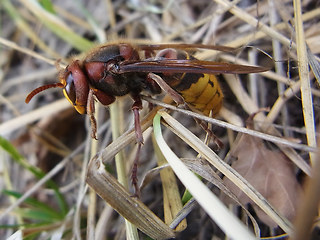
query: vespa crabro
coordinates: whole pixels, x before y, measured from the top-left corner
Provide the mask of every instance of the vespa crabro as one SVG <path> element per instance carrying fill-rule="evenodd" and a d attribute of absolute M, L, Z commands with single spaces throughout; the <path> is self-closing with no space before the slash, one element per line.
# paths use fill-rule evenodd
<path fill-rule="evenodd" d="M 134 114 L 136 138 L 140 148 L 143 142 L 140 122 L 139 111 L 142 107 L 140 94 L 145 91 L 152 95 L 160 93 L 162 89 L 172 96 L 173 100 L 179 104 L 184 104 L 207 115 L 211 112 L 214 117 L 222 107 L 223 94 L 215 75 L 223 73 L 238 74 L 258 73 L 269 70 L 267 68 L 199 60 L 192 56 L 188 51 L 198 48 L 203 48 L 222 51 L 231 51 L 235 49 L 221 46 L 210 46 L 198 44 L 132 44 L 125 42 L 114 44 L 104 44 L 93 49 L 81 60 L 75 59 L 63 70 L 59 74 L 59 83 L 44 85 L 32 91 L 26 98 L 26 104 L 38 93 L 49 88 L 63 88 L 64 95 L 80 114 L 89 114 L 92 125 L 92 137 L 96 138 L 96 122 L 93 115 L 94 111 L 94 97 L 105 106 L 114 102 L 117 97 L 130 94 L 134 102 L 132 108 Z M 133 183 L 136 187 L 136 177 L 133 175 Z M 133 166 L 136 169 L 138 159 Z"/>

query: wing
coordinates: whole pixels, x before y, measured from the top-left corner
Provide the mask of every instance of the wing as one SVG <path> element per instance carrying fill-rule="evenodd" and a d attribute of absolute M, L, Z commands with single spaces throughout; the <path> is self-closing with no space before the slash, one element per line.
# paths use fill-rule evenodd
<path fill-rule="evenodd" d="M 165 59 L 153 60 L 145 59 L 147 60 L 135 61 L 124 61 L 120 63 L 119 68 L 119 74 L 123 73 L 134 72 L 142 72 L 165 73 L 195 73 L 218 74 L 244 74 L 264 72 L 270 70 L 269 68 L 244 65 L 233 64 L 221 62 L 207 61 L 193 59 L 191 60 L 169 59 Z"/>
<path fill-rule="evenodd" d="M 187 51 L 199 49 L 207 49 L 220 51 L 225 52 L 235 52 L 237 49 L 231 47 L 221 46 L 211 45 L 199 44 L 195 44 L 175 43 L 169 43 L 167 44 L 136 44 L 137 48 L 141 49 L 142 50 L 147 50 L 151 51 L 154 50 L 159 50 L 167 48 L 171 48 L 185 50 Z"/>

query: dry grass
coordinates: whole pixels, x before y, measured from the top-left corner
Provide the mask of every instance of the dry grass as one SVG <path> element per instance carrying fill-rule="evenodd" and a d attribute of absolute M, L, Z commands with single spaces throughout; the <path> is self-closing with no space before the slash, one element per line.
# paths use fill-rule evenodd
<path fill-rule="evenodd" d="M 314 222 L 319 195 L 308 192 L 318 188 L 311 182 L 302 198 L 297 218 L 289 220 L 264 199 L 258 192 L 229 165 L 229 150 L 237 144 L 236 134 L 240 132 L 264 139 L 266 146 L 282 155 L 293 163 L 293 174 L 301 186 L 314 171 L 316 180 L 319 175 L 316 136 L 319 118 L 319 66 L 320 7 L 316 0 L 289 1 L 263 0 L 253 4 L 249 1 L 205 0 L 173 1 L 56 1 L 40 4 L 36 0 L 3 1 L 1 6 L 0 111 L 0 163 L 2 176 L 0 180 L 1 190 L 8 190 L 0 195 L 1 209 L 0 216 L 1 236 L 9 237 L 14 233 L 33 239 L 42 234 L 42 238 L 58 237 L 65 239 L 107 239 L 142 238 L 142 233 L 137 231 L 136 226 L 152 237 L 161 239 L 172 235 L 177 213 L 179 218 L 190 211 L 188 207 L 182 208 L 180 197 L 185 185 L 202 207 L 190 202 L 191 213 L 176 229 L 176 237 L 180 239 L 224 239 L 225 234 L 238 239 L 279 235 L 304 236 L 314 229 L 313 234 L 319 236 L 319 222 Z M 151 123 L 158 108 L 149 113 L 146 100 L 142 113 L 145 144 L 142 148 L 139 170 L 139 180 L 144 179 L 141 201 L 131 198 L 130 171 L 136 150 L 131 109 L 132 99 L 124 97 L 107 109 L 96 103 L 98 124 L 98 142 L 91 139 L 88 119 L 76 113 L 65 99 L 60 91 L 51 90 L 39 95 L 26 106 L 24 99 L 31 90 L 43 84 L 57 82 L 55 61 L 61 59 L 61 66 L 68 63 L 70 58 L 82 53 L 96 44 L 113 41 L 119 38 L 148 40 L 155 43 L 176 42 L 224 45 L 238 49 L 237 54 L 218 53 L 204 48 L 193 53 L 199 59 L 221 61 L 270 67 L 271 71 L 248 76 L 220 75 L 221 86 L 225 95 L 224 107 L 216 120 L 172 108 L 170 114 L 174 119 L 160 111 L 165 127 L 161 127 L 165 143 L 161 139 L 158 122 Z M 220 200 L 213 198 L 229 191 L 221 180 L 223 176 L 229 178 L 249 196 L 252 205 L 257 205 L 277 224 L 273 227 L 260 221 L 252 209 L 233 208 L 234 214 L 224 213 L 219 206 Z M 209 148 L 204 145 L 205 133 L 192 117 L 199 117 L 213 125 L 213 131 L 225 145 L 222 149 L 212 152 L 216 145 L 209 142 Z M 190 169 L 206 179 L 212 191 L 206 192 L 185 170 L 175 169 L 175 155 L 181 158 L 193 158 L 195 163 L 184 162 Z M 154 169 L 157 164 L 162 164 L 165 157 L 181 181 L 175 179 L 175 175 L 166 168 Z M 255 124 L 249 129 L 244 128 L 246 120 L 254 115 Z M 113 213 L 112 207 L 136 225 L 124 222 L 122 216 Z M 112 175 L 108 175 L 96 165 L 103 163 Z M 124 188 L 119 187 L 113 178 L 116 174 Z M 158 130 L 152 140 L 151 124 Z M 205 164 L 196 159 L 197 154 L 207 160 Z M 187 132 L 180 124 L 194 133 L 196 137 Z M 91 167 L 87 178 L 88 163 L 91 159 Z M 96 192 L 110 204 L 97 197 Z M 166 144 L 172 149 L 174 155 L 167 149 Z"/>

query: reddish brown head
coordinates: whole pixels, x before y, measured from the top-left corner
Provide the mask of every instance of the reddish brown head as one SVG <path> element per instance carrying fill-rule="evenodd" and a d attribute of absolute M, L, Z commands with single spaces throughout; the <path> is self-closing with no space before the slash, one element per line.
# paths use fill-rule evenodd
<path fill-rule="evenodd" d="M 69 101 L 80 114 L 86 113 L 86 108 L 89 91 L 89 85 L 87 81 L 87 78 L 82 69 L 80 65 L 78 60 L 72 62 L 69 66 L 67 66 L 65 70 L 60 72 L 59 77 L 60 83 L 51 84 L 45 85 L 35 89 L 26 97 L 25 102 L 27 103 L 37 94 L 47 89 L 52 88 L 57 88 L 55 87 L 63 88 L 63 92 L 68 101 Z"/>

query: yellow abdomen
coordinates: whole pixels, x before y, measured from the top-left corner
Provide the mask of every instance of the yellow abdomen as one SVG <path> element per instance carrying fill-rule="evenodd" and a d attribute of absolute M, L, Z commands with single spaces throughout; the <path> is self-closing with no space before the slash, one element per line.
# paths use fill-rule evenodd
<path fill-rule="evenodd" d="M 213 116 L 217 115 L 222 106 L 223 96 L 220 86 L 217 79 L 214 75 L 207 74 L 203 74 L 203 76 L 193 83 L 192 83 L 188 89 L 177 91 L 181 94 L 187 104 L 188 104 L 192 107 L 200 111 L 208 116 L 211 110 Z M 180 80 L 183 81 L 183 79 Z"/>

